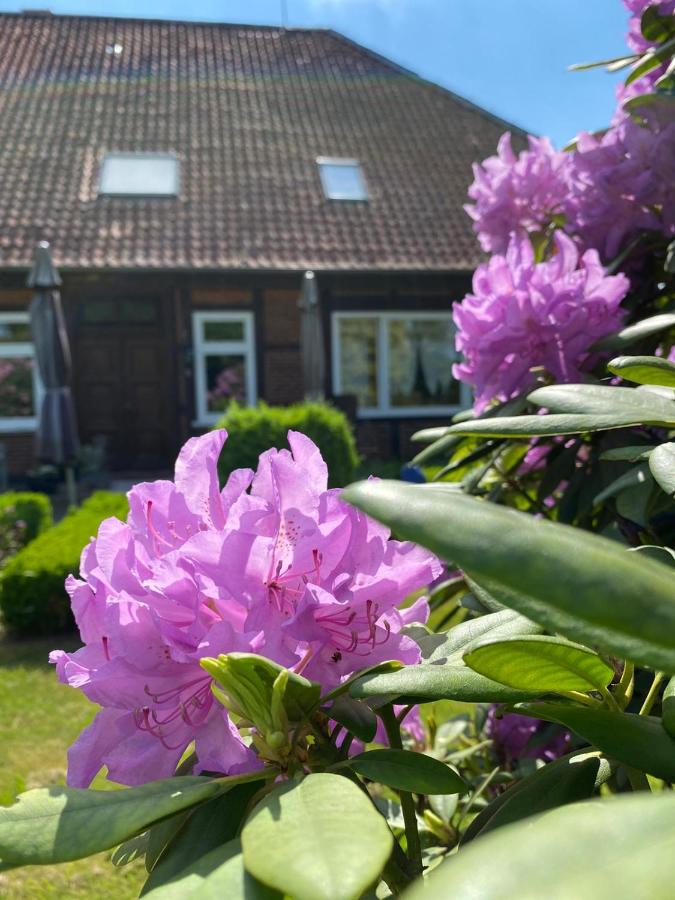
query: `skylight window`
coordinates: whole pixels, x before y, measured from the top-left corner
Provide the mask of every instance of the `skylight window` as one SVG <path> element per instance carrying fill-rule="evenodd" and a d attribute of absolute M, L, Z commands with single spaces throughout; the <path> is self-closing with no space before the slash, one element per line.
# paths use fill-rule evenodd
<path fill-rule="evenodd" d="M 103 195 L 130 196 L 174 196 L 178 194 L 179 186 L 179 164 L 176 157 L 167 153 L 110 153 L 105 156 L 101 171 L 99 193 Z"/>
<path fill-rule="evenodd" d="M 361 201 L 369 199 L 359 160 L 321 157 L 317 161 L 325 197 L 334 200 L 354 200 Z"/>

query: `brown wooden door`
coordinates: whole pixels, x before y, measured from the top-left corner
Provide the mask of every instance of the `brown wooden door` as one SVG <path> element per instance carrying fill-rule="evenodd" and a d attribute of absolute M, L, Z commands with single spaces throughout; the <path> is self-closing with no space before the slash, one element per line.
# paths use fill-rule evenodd
<path fill-rule="evenodd" d="M 170 298 L 142 296 L 135 297 L 83 299 L 79 304 L 74 349 L 75 391 L 79 425 L 83 442 L 105 441 L 108 466 L 114 470 L 169 469 L 175 452 L 176 426 L 173 398 L 177 353 L 172 343 L 170 325 Z"/>

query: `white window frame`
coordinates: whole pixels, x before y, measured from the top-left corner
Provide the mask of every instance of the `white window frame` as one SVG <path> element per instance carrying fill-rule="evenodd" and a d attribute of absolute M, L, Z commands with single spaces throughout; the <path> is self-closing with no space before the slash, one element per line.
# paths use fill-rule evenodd
<path fill-rule="evenodd" d="M 192 312 L 192 325 L 194 364 L 195 403 L 196 419 L 193 424 L 203 426 L 215 424 L 222 416 L 224 412 L 212 412 L 207 409 L 206 357 L 215 354 L 235 354 L 244 356 L 245 372 L 246 406 L 253 406 L 257 401 L 256 357 L 255 348 L 254 313 L 247 311 L 209 311 L 209 312 Z M 219 323 L 226 322 L 237 322 L 243 324 L 243 340 L 213 341 L 204 339 L 204 324 L 211 322 Z"/>
<path fill-rule="evenodd" d="M 328 157 L 320 156 L 316 160 L 319 171 L 324 197 L 329 200 L 334 200 L 344 202 L 367 202 L 370 198 L 368 188 L 364 173 L 363 168 L 359 160 L 354 158 L 348 158 Z M 329 185 L 324 168 L 324 166 L 345 167 L 356 168 L 363 192 L 363 196 L 355 197 L 349 194 L 331 191 Z"/>
<path fill-rule="evenodd" d="M 343 394 L 340 364 L 340 322 L 344 319 L 375 319 L 377 323 L 376 340 L 376 389 L 378 401 L 376 406 L 357 408 L 357 418 L 402 418 L 448 416 L 466 408 L 471 405 L 471 392 L 467 385 L 460 383 L 460 403 L 455 405 L 402 406 L 392 406 L 390 399 L 388 323 L 393 320 L 416 320 L 437 321 L 452 324 L 452 315 L 440 312 L 403 310 L 399 311 L 347 311 L 333 312 L 331 318 L 332 371 L 333 391 L 335 395 Z"/>
<path fill-rule="evenodd" d="M 33 402 L 34 412 L 33 416 L 0 417 L 0 433 L 12 433 L 31 432 L 36 430 L 38 423 L 38 415 L 44 391 L 35 362 L 35 353 L 34 346 L 32 341 L 17 341 L 5 343 L 0 343 L 0 359 L 27 358 L 34 360 L 32 372 L 33 380 Z M 0 324 L 29 324 L 30 317 L 28 312 L 0 312 Z"/>

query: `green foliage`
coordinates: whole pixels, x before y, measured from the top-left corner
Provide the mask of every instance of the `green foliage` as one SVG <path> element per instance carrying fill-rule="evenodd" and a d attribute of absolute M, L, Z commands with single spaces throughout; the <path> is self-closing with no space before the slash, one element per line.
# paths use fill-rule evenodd
<path fill-rule="evenodd" d="M 13 555 L 53 524 L 53 519 L 51 503 L 46 495 L 28 492 L 7 492 L 0 495 L 0 567 L 6 564 Z"/>
<path fill-rule="evenodd" d="M 241 836 L 245 867 L 260 881 L 298 900 L 357 900 L 377 879 L 392 850 L 393 838 L 383 819 L 358 787 L 349 780 L 334 774 L 310 774 L 302 782 L 282 784 L 258 806 L 244 827 Z"/>
<path fill-rule="evenodd" d="M 317 444 L 328 467 L 330 487 L 343 486 L 353 480 L 355 470 L 359 461 L 352 429 L 343 413 L 326 403 L 308 402 L 295 404 L 285 407 L 273 407 L 261 402 L 256 407 L 248 408 L 232 404 L 216 427 L 227 429 L 228 438 L 220 457 L 218 468 L 224 481 L 231 471 L 238 468 L 255 468 L 259 455 L 272 447 L 287 448 L 287 434 L 289 430 L 301 431 Z"/>
<path fill-rule="evenodd" d="M 467 790 L 467 785 L 453 770 L 441 762 L 429 756 L 402 749 L 375 749 L 351 758 L 347 764 L 353 771 L 366 778 L 397 789 L 422 794 L 461 794 Z"/>
<path fill-rule="evenodd" d="M 45 531 L 13 557 L 3 570 L 0 579 L 0 608 L 5 626 L 14 634 L 26 636 L 55 633 L 69 630 L 73 625 L 68 598 L 64 588 L 65 579 L 70 574 L 77 575 L 82 549 L 95 534 L 101 521 L 109 516 L 126 517 L 128 507 L 126 498 L 122 495 L 101 491 L 92 495 L 79 508 L 71 510 L 62 521 Z"/>

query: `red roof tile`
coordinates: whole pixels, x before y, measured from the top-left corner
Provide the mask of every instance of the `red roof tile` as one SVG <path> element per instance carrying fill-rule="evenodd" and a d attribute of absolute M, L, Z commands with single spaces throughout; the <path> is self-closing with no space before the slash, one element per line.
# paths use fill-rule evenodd
<path fill-rule="evenodd" d="M 506 123 L 331 31 L 105 18 L 0 14 L 0 267 L 28 266 L 36 240 L 51 240 L 56 263 L 65 268 L 452 270 L 472 268 L 481 257 L 463 206 L 473 161 L 492 153 Z M 109 151 L 171 151 L 182 162 L 179 197 L 127 199 L 96 195 L 102 157 Z M 366 203 L 325 200 L 315 160 L 319 156 L 355 157 L 361 161 L 370 196 Z M 119 56 L 109 51 L 114 43 L 123 46 Z"/>

